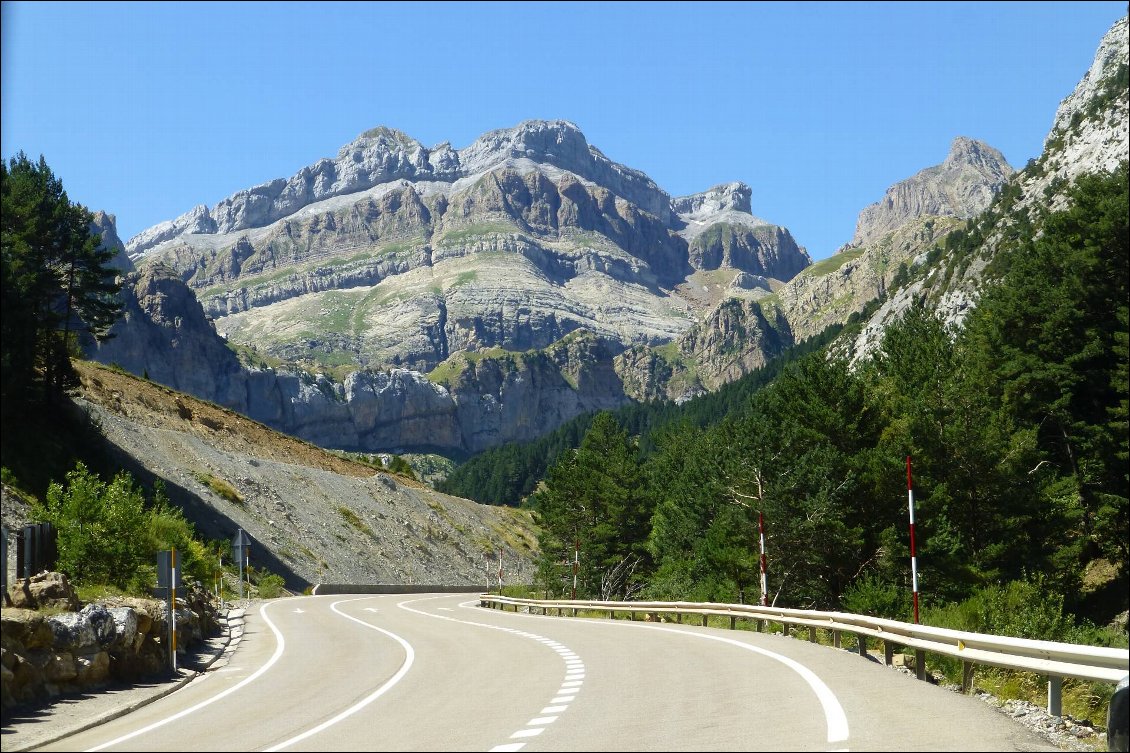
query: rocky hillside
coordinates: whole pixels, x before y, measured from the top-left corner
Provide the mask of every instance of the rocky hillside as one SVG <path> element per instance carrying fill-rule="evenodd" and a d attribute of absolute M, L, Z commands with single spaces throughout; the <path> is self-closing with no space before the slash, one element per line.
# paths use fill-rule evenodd
<path fill-rule="evenodd" d="M 343 457 L 274 431 L 237 413 L 98 364 L 76 363 L 82 384 L 76 399 L 100 425 L 121 467 L 146 484 L 162 478 L 172 500 L 182 506 L 203 537 L 229 540 L 240 527 L 254 539 L 252 564 L 283 575 L 294 589 L 312 583 L 379 583 L 441 585 L 486 585 L 496 575 L 500 548 L 509 579 L 530 579 L 537 535 L 527 512 L 491 507 L 434 492 L 422 484 Z"/>
<path fill-rule="evenodd" d="M 634 348 L 617 359 L 617 366 L 628 392 L 636 397 L 682 401 L 734 380 L 762 366 L 786 348 L 811 337 L 863 310 L 869 302 L 886 295 L 896 274 L 987 207 L 1013 170 L 998 151 L 987 145 L 964 137 L 956 138 L 944 163 L 924 170 L 888 189 L 885 199 L 864 209 L 859 217 L 855 239 L 830 258 L 804 268 L 788 281 L 761 288 L 747 275 L 736 276 L 725 292 L 726 301 L 664 348 Z"/>
<path fill-rule="evenodd" d="M 938 244 L 929 244 L 907 260 L 910 274 L 905 284 L 892 292 L 848 349 L 856 358 L 865 356 L 875 348 L 887 323 L 898 316 L 916 301 L 925 301 L 954 326 L 959 326 L 977 301 L 981 287 L 992 278 L 991 260 L 1011 237 L 1010 229 L 1023 222 L 1038 225 L 1045 214 L 1065 208 L 1067 189 L 1079 175 L 1112 171 L 1130 155 L 1130 96 L 1128 18 L 1122 18 L 1103 36 L 1090 68 L 1073 91 L 1060 103 L 1041 155 L 1011 177 L 992 206 L 972 222 L 959 225 L 962 230 L 985 239 L 971 254 L 953 255 L 935 250 L 933 263 L 929 252 Z"/>

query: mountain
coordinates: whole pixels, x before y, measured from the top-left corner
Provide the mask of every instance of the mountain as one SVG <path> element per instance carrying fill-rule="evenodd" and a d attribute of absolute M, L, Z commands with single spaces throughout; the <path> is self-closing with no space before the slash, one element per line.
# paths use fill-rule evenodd
<path fill-rule="evenodd" d="M 138 271 L 126 279 L 127 316 L 113 340 L 92 350 L 92 356 L 227 406 L 311 441 L 367 451 L 426 447 L 451 452 L 474 452 L 501 442 L 532 438 L 580 413 L 615 407 L 630 400 L 614 362 L 626 348 L 668 344 L 733 290 L 762 295 L 812 262 L 787 230 L 752 215 L 749 186 L 735 182 L 674 200 L 643 174 L 608 160 L 572 123 L 532 121 L 484 135 L 462 151 L 443 145 L 429 149 L 396 130 L 375 128 L 341 149 L 336 160 L 323 160 L 286 180 L 271 181 L 142 232 L 125 246 Z"/>
<path fill-rule="evenodd" d="M 1017 224 L 1038 224 L 1047 213 L 1065 208 L 1067 190 L 1080 175 L 1112 171 L 1130 155 L 1130 94 L 1128 20 L 1127 16 L 1115 23 L 1100 41 L 1093 63 L 1075 88 L 1059 105 L 1041 155 L 1009 178 L 993 206 L 970 222 L 957 225 L 953 241 L 921 247 L 918 254 L 908 257 L 909 280 L 896 290 L 891 290 L 886 300 L 847 349 L 858 359 L 874 351 L 887 324 L 916 302 L 924 302 L 954 326 L 960 326 L 979 298 L 980 290 L 997 277 L 991 263 L 1001 249 L 1007 247 Z"/>
<path fill-rule="evenodd" d="M 1061 106 L 1043 156 L 1018 174 L 991 145 L 959 135 L 944 161 L 893 185 L 879 201 L 861 211 L 852 240 L 833 256 L 814 265 L 787 229 L 754 216 L 748 185 L 730 182 L 691 196 L 671 198 L 644 174 L 609 160 L 567 121 L 530 121 L 486 134 L 464 149 L 430 147 L 388 127 L 367 131 L 330 158 L 144 231 L 125 245 L 136 271 L 126 278 L 127 315 L 114 340 L 91 350 L 92 357 L 190 392 L 314 443 L 364 451 L 427 449 L 461 456 L 506 442 L 531 440 L 578 414 L 653 399 L 683 401 L 712 390 L 763 365 L 784 349 L 859 314 L 877 298 L 883 304 L 848 349 L 861 358 L 874 347 L 887 321 L 924 297 L 956 324 L 974 303 L 995 242 L 952 263 L 945 250 L 987 217 L 1046 211 L 1076 173 L 1108 166 L 1126 155 L 1125 22 L 1119 22 L 1104 39 L 1091 71 Z"/>
<path fill-rule="evenodd" d="M 859 215 L 856 232 L 849 246 L 856 247 L 872 245 L 915 218 L 926 216 L 951 216 L 969 220 L 986 209 L 1014 171 L 999 151 L 981 142 L 965 137 L 958 137 L 953 142 L 946 160 L 940 165 L 923 170 L 913 176 L 890 187 L 882 200 L 864 209 Z"/>

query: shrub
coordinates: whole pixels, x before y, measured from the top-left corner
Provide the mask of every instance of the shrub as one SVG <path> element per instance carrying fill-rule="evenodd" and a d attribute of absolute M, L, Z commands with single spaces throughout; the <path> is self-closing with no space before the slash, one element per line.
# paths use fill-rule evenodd
<path fill-rule="evenodd" d="M 153 569 L 148 552 L 137 543 L 145 540 L 147 516 L 141 491 L 134 487 L 131 477 L 124 472 L 120 473 L 107 485 L 80 462 L 66 476 L 67 486 L 54 482 L 49 486 L 45 505 L 34 505 L 34 514 L 53 524 L 58 532 L 58 567 L 78 584 L 104 583 L 127 589 L 138 587 L 138 580 Z"/>
<path fill-rule="evenodd" d="M 869 575 L 855 581 L 845 592 L 840 600 L 843 611 L 851 613 L 904 621 L 912 621 L 912 595 L 909 590 L 885 580 L 877 575 Z"/>
<path fill-rule="evenodd" d="M 280 576 L 274 573 L 270 573 L 260 577 L 256 585 L 261 598 L 272 599 L 283 595 L 284 591 L 284 579 Z"/>

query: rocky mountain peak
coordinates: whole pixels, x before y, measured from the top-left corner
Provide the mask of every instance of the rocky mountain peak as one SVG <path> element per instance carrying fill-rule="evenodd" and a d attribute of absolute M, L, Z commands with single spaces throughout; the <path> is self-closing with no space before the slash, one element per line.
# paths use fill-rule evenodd
<path fill-rule="evenodd" d="M 116 216 L 99 210 L 92 213 L 90 231 L 94 234 L 101 236 L 100 248 L 109 249 L 115 251 L 115 255 L 110 262 L 111 267 L 122 272 L 128 272 L 133 271 L 134 267 L 128 256 L 125 252 L 125 248 L 117 233 L 116 226 Z"/>
<path fill-rule="evenodd" d="M 467 148 L 459 151 L 460 159 L 466 172 L 472 174 L 495 166 L 507 160 L 525 158 L 538 162 L 546 162 L 582 175 L 590 171 L 594 158 L 585 136 L 575 124 L 562 120 L 549 121 L 537 120 L 527 120 L 512 128 L 494 130 L 481 136 Z"/>
<path fill-rule="evenodd" d="M 959 135 L 953 141 L 948 155 L 942 166 L 943 170 L 959 169 L 963 166 L 971 167 L 991 174 L 996 173 L 1011 173 L 1011 169 L 1002 153 L 996 149 L 983 142 Z"/>
<path fill-rule="evenodd" d="M 202 205 L 175 219 L 152 226 L 129 240 L 126 247 L 132 259 L 164 243 L 186 234 L 223 234 L 267 226 L 288 217 L 311 204 L 339 196 L 356 193 L 399 180 L 451 183 L 502 168 L 564 170 L 611 191 L 666 223 L 671 220 L 670 197 L 643 173 L 614 162 L 589 144 L 577 125 L 565 120 L 527 120 L 514 127 L 488 132 L 464 149 L 455 151 L 447 141 L 429 150 L 407 134 L 384 125 L 368 130 L 340 149 L 335 159 L 323 159 L 302 169 L 288 179 L 280 178 L 237 192 L 210 209 Z"/>
<path fill-rule="evenodd" d="M 673 199 L 672 210 L 679 215 L 689 215 L 690 219 L 700 220 L 704 217 L 726 211 L 734 211 L 752 214 L 751 201 L 752 189 L 746 184 L 739 181 L 715 186 L 707 191 Z"/>
<path fill-rule="evenodd" d="M 913 176 L 890 187 L 882 200 L 865 208 L 859 215 L 855 235 L 847 248 L 866 246 L 877 241 L 911 221 L 926 216 L 970 218 L 987 209 L 997 193 L 1014 171 L 999 151 L 982 142 L 959 135 L 952 143 L 949 154 L 942 164 L 924 169 Z"/>

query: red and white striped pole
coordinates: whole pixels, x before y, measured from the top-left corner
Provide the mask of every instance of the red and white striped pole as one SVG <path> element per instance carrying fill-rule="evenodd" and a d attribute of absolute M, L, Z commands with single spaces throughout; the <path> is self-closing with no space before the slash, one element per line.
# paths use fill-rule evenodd
<path fill-rule="evenodd" d="M 760 575 L 761 597 L 761 606 L 768 606 L 767 581 L 767 561 L 765 549 L 765 538 L 763 512 L 759 511 L 759 533 L 760 555 Z"/>
<path fill-rule="evenodd" d="M 919 597 L 916 558 L 914 500 L 911 471 L 911 456 L 906 458 L 909 517 L 910 549 L 911 556 L 914 620 L 915 624 L 919 624 Z"/>
<path fill-rule="evenodd" d="M 573 565 L 573 580 L 572 599 L 576 600 L 577 583 L 579 568 L 579 538 L 575 538 L 575 557 Z"/>

